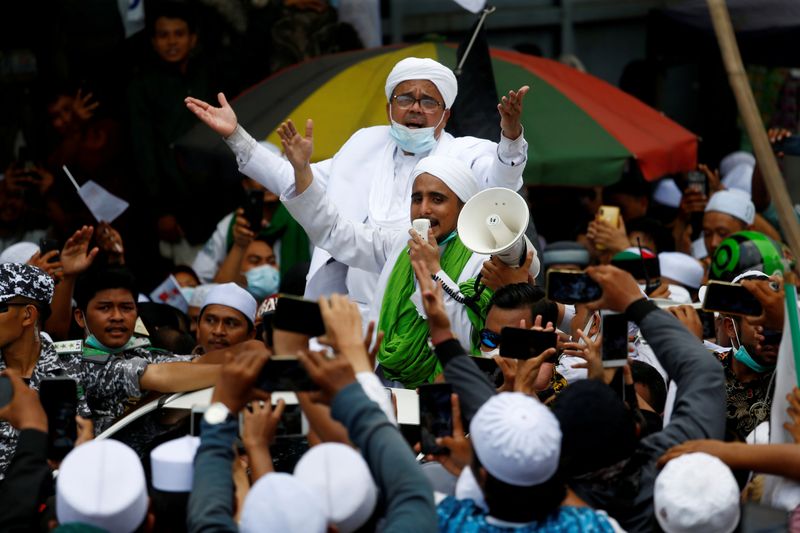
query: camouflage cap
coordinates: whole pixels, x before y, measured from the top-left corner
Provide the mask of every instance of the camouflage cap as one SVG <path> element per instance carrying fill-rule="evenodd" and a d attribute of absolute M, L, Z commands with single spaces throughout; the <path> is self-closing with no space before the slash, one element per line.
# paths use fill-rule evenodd
<path fill-rule="evenodd" d="M 19 263 L 5 263 L 0 265 L 0 303 L 5 302 L 15 297 L 23 297 L 49 304 L 53 296 L 55 284 L 53 278 L 42 270 L 31 265 Z"/>

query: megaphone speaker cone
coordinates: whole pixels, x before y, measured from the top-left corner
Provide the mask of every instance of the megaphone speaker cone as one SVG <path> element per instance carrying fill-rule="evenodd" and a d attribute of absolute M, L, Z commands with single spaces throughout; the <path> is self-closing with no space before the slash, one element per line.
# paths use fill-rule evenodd
<path fill-rule="evenodd" d="M 459 236 L 464 245 L 475 253 L 490 255 L 499 255 L 518 245 L 528 225 L 529 213 L 527 202 L 518 194 L 510 189 L 500 188 L 491 188 L 482 191 L 471 198 L 464 206 L 459 215 L 457 227 Z"/>

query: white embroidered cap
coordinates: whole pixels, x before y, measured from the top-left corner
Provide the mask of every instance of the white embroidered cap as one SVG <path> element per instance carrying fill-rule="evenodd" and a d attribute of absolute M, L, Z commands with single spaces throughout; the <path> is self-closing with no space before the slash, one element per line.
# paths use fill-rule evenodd
<path fill-rule="evenodd" d="M 399 61 L 393 68 L 386 80 L 385 91 L 387 101 L 389 101 L 396 86 L 405 81 L 414 80 L 430 80 L 436 87 L 442 96 L 446 109 L 451 108 L 456 98 L 458 90 L 457 80 L 452 70 L 432 59 L 410 57 Z"/>
<path fill-rule="evenodd" d="M 154 489 L 166 492 L 190 492 L 192 488 L 195 455 L 200 444 L 200 437 L 186 436 L 166 442 L 153 449 L 150 454 L 152 483 Z"/>
<path fill-rule="evenodd" d="M 687 287 L 698 289 L 702 283 L 704 272 L 703 265 L 696 259 L 690 255 L 679 252 L 663 252 L 658 254 L 661 275 L 677 282 Z"/>
<path fill-rule="evenodd" d="M 250 293 L 235 283 L 231 282 L 215 286 L 207 293 L 202 305 L 202 310 L 208 306 L 214 304 L 227 306 L 239 311 L 253 324 L 255 321 L 257 306 L 257 302 Z"/>
<path fill-rule="evenodd" d="M 673 178 L 665 178 L 658 182 L 653 192 L 653 200 L 668 207 L 679 208 L 682 197 L 682 193 Z"/>
<path fill-rule="evenodd" d="M 268 473 L 260 478 L 251 488 L 245 499 L 239 527 L 241 533 L 252 533 L 269 531 L 293 533 L 324 533 L 327 528 L 327 521 L 316 494 L 293 476 L 285 473 Z"/>
<path fill-rule="evenodd" d="M 744 222 L 748 225 L 752 224 L 755 218 L 755 207 L 751 199 L 749 194 L 737 189 L 719 191 L 713 194 L 706 205 L 705 212 L 718 212 L 726 214 L 738 219 Z"/>
<path fill-rule="evenodd" d="M 436 177 L 446 184 L 459 198 L 462 202 L 466 203 L 471 198 L 480 191 L 477 181 L 471 169 L 462 161 L 453 157 L 445 156 L 431 155 L 424 158 L 419 161 L 414 168 L 411 176 L 413 180 L 421 174 L 426 173 Z"/>

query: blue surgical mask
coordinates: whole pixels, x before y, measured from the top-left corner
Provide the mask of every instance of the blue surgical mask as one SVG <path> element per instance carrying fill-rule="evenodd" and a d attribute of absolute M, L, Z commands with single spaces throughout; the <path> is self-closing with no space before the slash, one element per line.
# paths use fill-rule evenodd
<path fill-rule="evenodd" d="M 276 268 L 271 265 L 262 265 L 246 272 L 245 276 L 247 280 L 247 291 L 258 300 L 262 300 L 265 298 L 278 292 L 280 284 L 280 273 Z"/>
<path fill-rule="evenodd" d="M 187 287 L 180 287 L 180 291 L 183 297 L 186 301 L 187 302 L 191 302 L 192 296 L 193 295 L 195 291 L 195 287 L 191 287 L 185 286 Z"/>
<path fill-rule="evenodd" d="M 85 344 L 90 347 L 100 350 L 104 352 L 114 354 L 122 352 L 127 350 L 131 348 L 135 342 L 133 336 L 124 346 L 117 348 L 111 348 L 105 345 L 98 340 L 93 334 L 89 334 L 85 341 Z"/>
<path fill-rule="evenodd" d="M 390 135 L 400 148 L 406 152 L 414 154 L 419 154 L 426 153 L 433 149 L 437 141 L 434 135 L 435 131 L 444 118 L 444 113 L 435 127 L 423 128 L 409 128 L 406 126 L 398 123 L 390 116 L 391 120 Z"/>
<path fill-rule="evenodd" d="M 754 360 L 747 349 L 742 344 L 739 339 L 735 321 L 734 320 L 733 326 L 739 348 L 734 353 L 734 358 L 741 363 L 745 365 L 752 370 L 759 373 L 766 373 L 775 369 L 775 365 L 763 365 Z"/>

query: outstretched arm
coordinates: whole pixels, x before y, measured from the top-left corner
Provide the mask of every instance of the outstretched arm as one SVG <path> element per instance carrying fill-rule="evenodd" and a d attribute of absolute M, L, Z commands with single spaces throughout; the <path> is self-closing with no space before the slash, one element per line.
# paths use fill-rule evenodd
<path fill-rule="evenodd" d="M 238 121 L 235 113 L 229 104 L 224 94 L 220 92 L 217 96 L 220 106 L 216 107 L 202 100 L 192 97 L 188 97 L 184 100 L 187 108 L 199 118 L 204 123 L 214 131 L 224 137 L 228 137 L 232 134 L 238 125 Z"/>
<path fill-rule="evenodd" d="M 523 104 L 523 100 L 530 88 L 528 85 L 522 87 L 517 91 L 510 90 L 508 95 L 501 98 L 501 102 L 497 106 L 501 119 L 500 124 L 503 136 L 511 140 L 516 140 L 522 133 L 521 117 Z"/>

